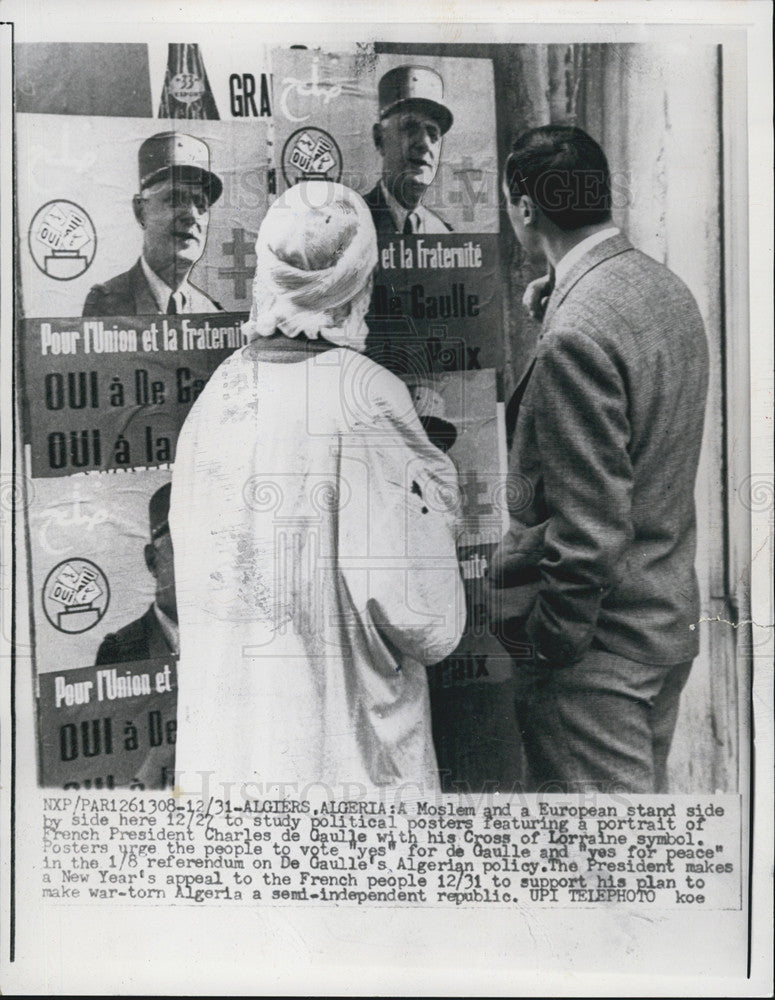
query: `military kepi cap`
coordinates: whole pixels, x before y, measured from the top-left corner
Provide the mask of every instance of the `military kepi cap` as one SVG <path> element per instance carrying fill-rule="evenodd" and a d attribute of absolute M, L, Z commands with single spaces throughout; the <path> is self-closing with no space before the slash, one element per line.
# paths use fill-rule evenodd
<path fill-rule="evenodd" d="M 170 504 L 171 484 L 168 483 L 156 491 L 152 496 L 149 503 L 149 523 L 151 540 L 155 540 L 170 530 L 168 521 Z"/>
<path fill-rule="evenodd" d="M 200 180 L 207 192 L 211 203 L 215 202 L 222 194 L 223 184 L 219 177 L 210 171 L 209 148 L 203 140 L 184 133 L 169 131 L 156 134 L 147 139 L 141 144 L 138 155 L 140 191 L 162 180 L 174 171 L 185 178 L 193 181 Z"/>
<path fill-rule="evenodd" d="M 453 116 L 449 109 L 443 102 L 443 80 L 439 73 L 428 67 L 409 65 L 403 65 L 386 72 L 380 80 L 378 87 L 379 113 L 380 119 L 384 119 L 395 111 L 414 106 L 418 107 L 437 121 L 443 134 L 447 132 L 453 123 Z"/>

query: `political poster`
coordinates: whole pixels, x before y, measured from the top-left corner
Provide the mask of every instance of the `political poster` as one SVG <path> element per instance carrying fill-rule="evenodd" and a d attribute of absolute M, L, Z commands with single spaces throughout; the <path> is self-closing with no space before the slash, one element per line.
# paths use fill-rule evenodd
<path fill-rule="evenodd" d="M 431 371 L 473 370 L 503 366 L 498 332 L 502 326 L 498 263 L 499 207 L 493 69 L 490 59 L 378 55 L 365 51 L 347 55 L 290 49 L 273 51 L 272 62 L 276 91 L 275 136 L 280 163 L 279 186 L 288 186 L 303 178 L 323 177 L 344 182 L 363 195 L 372 213 L 380 250 L 371 314 L 371 349 L 375 357 L 402 376 Z M 412 124 L 384 114 L 409 96 L 426 103 L 431 121 L 439 119 L 432 142 L 405 130 Z M 422 200 L 411 213 L 401 205 L 396 176 L 404 161 L 401 147 L 416 166 L 423 189 Z"/>

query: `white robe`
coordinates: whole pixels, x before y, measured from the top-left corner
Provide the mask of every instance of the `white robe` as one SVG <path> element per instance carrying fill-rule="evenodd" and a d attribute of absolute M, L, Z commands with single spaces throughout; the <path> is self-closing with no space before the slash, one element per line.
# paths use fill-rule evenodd
<path fill-rule="evenodd" d="M 455 549 L 456 475 L 452 461 L 428 442 L 402 381 L 361 354 L 337 348 L 281 364 L 250 344 L 221 364 L 194 405 L 180 435 L 174 469 L 170 517 L 173 540 L 181 648 L 179 665 L 177 783 L 188 792 L 208 790 L 217 797 L 274 794 L 281 783 L 300 795 L 311 782 L 322 782 L 336 794 L 412 782 L 426 792 L 438 789 L 425 665 L 440 661 L 458 645 L 465 622 L 465 602 Z"/>

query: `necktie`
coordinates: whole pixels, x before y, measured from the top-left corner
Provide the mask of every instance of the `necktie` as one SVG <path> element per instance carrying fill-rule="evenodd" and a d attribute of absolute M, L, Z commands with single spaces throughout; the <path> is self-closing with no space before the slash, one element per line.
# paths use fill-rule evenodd
<path fill-rule="evenodd" d="M 413 234 L 417 231 L 415 221 L 415 213 L 409 212 L 406 217 L 403 228 L 403 235 L 409 235 Z"/>
<path fill-rule="evenodd" d="M 174 315 L 178 314 L 177 301 L 174 293 L 170 295 L 167 306 L 166 313 L 169 315 Z"/>

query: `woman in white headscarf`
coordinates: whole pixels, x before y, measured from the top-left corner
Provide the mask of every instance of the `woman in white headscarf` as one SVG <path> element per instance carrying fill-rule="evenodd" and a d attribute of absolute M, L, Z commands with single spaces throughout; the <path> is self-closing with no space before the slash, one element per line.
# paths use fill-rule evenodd
<path fill-rule="evenodd" d="M 359 195 L 341 185 L 319 181 L 295 185 L 271 206 L 259 232 L 253 307 L 246 329 L 251 341 L 218 368 L 190 412 L 180 436 L 174 470 L 170 520 L 173 538 L 181 646 L 176 771 L 185 791 L 200 791 L 204 771 L 213 795 L 223 782 L 251 797 L 290 783 L 299 794 L 309 782 L 323 782 L 337 792 L 412 782 L 427 792 L 438 788 L 425 668 L 449 655 L 460 639 L 466 615 L 455 550 L 456 475 L 451 461 L 429 442 L 401 380 L 362 354 L 377 246 L 371 215 Z"/>

